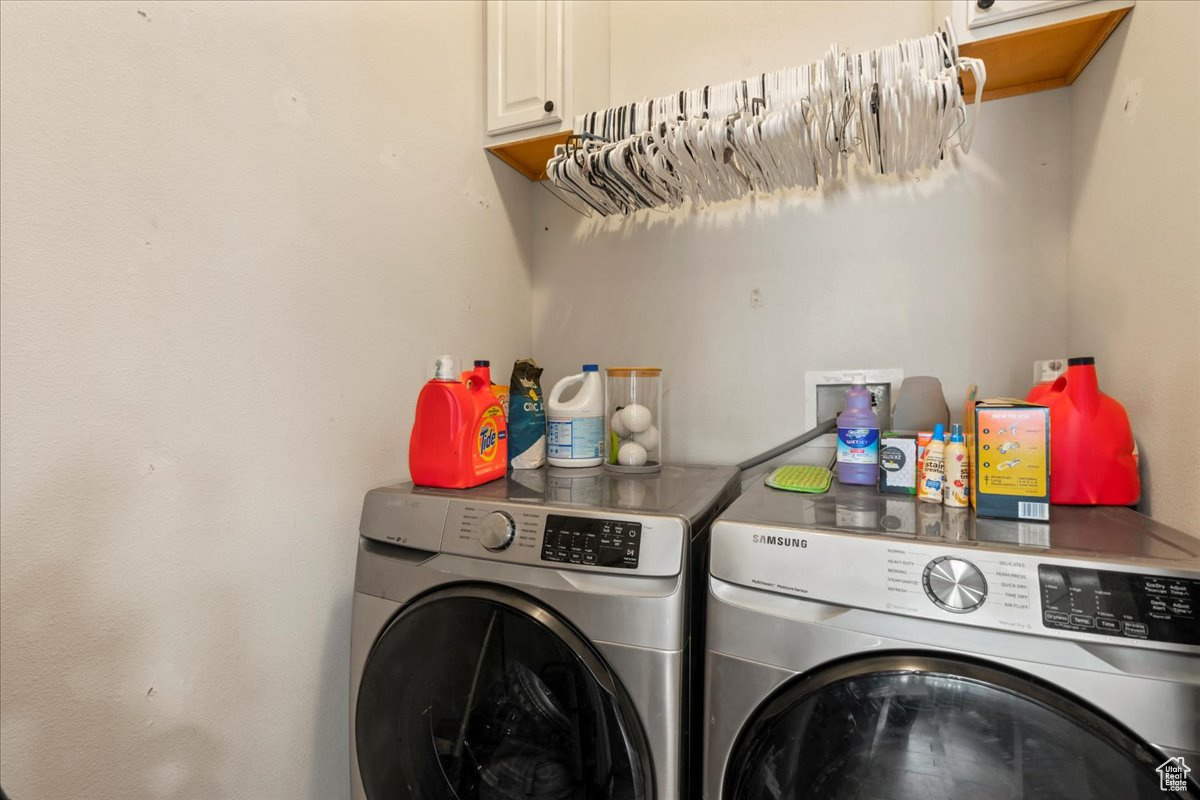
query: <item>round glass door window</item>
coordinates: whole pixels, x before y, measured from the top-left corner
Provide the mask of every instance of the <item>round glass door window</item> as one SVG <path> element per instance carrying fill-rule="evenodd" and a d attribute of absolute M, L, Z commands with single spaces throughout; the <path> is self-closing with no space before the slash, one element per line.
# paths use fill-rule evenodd
<path fill-rule="evenodd" d="M 368 656 L 357 699 L 355 732 L 360 773 L 368 800 L 436 799 L 481 800 L 639 800 L 652 797 L 650 763 L 641 733 L 625 695 L 605 665 L 587 643 L 549 612 L 522 596 L 486 587 L 456 587 L 433 594 L 402 611 L 383 633 Z"/>
<path fill-rule="evenodd" d="M 944 659 L 895 656 L 854 661 L 787 685 L 757 713 L 739 737 L 726 772 L 724 797 L 736 800 L 1038 800 L 1049 798 L 1088 798 L 1092 800 L 1133 800 L 1176 796 L 1162 791 L 1156 767 L 1163 761 L 1143 744 L 1082 705 L 1027 678 L 965 662 Z"/>

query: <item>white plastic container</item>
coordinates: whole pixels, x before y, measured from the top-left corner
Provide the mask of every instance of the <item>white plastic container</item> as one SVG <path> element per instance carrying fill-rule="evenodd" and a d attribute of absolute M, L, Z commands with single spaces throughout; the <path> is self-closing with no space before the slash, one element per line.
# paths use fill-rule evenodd
<path fill-rule="evenodd" d="M 596 364 L 585 364 L 582 372 L 560 380 L 553 388 L 546 403 L 547 421 L 547 462 L 554 467 L 590 467 L 602 464 L 604 460 L 604 387 Z M 561 396 L 568 389 L 576 385 L 580 388 L 570 400 L 562 401 Z"/>

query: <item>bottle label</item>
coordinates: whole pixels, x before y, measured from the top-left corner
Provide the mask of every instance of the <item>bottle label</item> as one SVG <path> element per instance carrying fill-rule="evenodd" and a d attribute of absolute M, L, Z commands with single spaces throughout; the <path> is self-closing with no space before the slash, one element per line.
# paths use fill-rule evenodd
<path fill-rule="evenodd" d="M 927 451 L 918 491 L 919 496 L 930 498 L 942 496 L 945 478 L 944 453 L 933 449 Z"/>
<path fill-rule="evenodd" d="M 565 459 L 585 459 L 598 458 L 602 455 L 603 434 L 603 417 L 586 417 L 563 420 L 550 420 L 548 424 L 547 453 L 549 457 Z"/>
<path fill-rule="evenodd" d="M 499 443 L 506 438 L 506 432 L 502 428 L 502 408 L 497 405 L 489 408 L 485 411 L 477 434 L 476 443 L 477 455 L 485 462 L 489 462 L 495 459 L 499 448 Z"/>
<path fill-rule="evenodd" d="M 966 507 L 969 502 L 968 468 L 966 448 L 960 446 L 949 449 L 945 456 L 945 503 L 950 506 L 957 507 Z"/>
<path fill-rule="evenodd" d="M 861 464 L 874 465 L 878 463 L 879 438 L 879 428 L 838 427 L 837 458 L 838 463 L 849 464 Z"/>

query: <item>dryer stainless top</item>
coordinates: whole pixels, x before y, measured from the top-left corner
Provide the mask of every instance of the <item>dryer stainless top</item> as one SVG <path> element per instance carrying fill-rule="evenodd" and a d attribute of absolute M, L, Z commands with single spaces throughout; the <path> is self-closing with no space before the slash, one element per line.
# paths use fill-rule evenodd
<path fill-rule="evenodd" d="M 827 493 L 818 495 L 783 492 L 762 485 L 748 491 L 721 516 L 724 521 L 864 535 L 880 539 L 914 540 L 956 546 L 1092 558 L 1109 561 L 1139 563 L 1168 568 L 1176 566 L 1200 570 L 1200 539 L 1122 507 L 1053 506 L 1051 523 L 1032 522 L 978 517 L 970 510 L 918 502 L 915 497 L 881 494 L 872 487 L 841 485 L 835 480 Z"/>

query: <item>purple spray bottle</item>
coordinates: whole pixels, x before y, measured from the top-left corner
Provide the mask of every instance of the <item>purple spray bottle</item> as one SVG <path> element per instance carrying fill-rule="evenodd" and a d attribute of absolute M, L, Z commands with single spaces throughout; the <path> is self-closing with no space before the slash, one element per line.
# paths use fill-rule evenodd
<path fill-rule="evenodd" d="M 847 397 L 846 408 L 837 418 L 837 474 L 839 482 L 847 484 L 876 485 L 878 480 L 879 426 L 877 415 L 871 410 L 871 395 L 865 384 L 865 378 L 859 374 L 852 378 L 852 384 Z"/>

